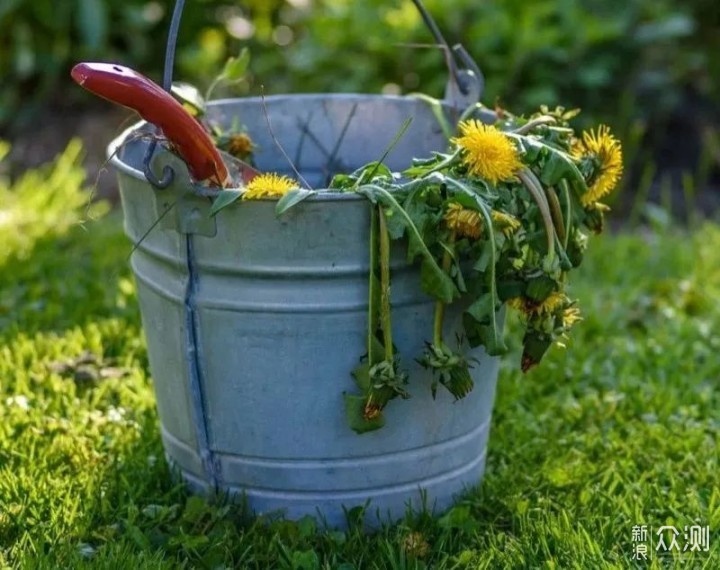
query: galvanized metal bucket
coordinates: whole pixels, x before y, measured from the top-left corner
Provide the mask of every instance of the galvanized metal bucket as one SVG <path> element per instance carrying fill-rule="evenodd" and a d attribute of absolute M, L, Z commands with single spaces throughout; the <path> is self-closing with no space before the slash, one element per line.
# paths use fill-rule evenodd
<path fill-rule="evenodd" d="M 110 144 L 109 153 L 118 174 L 127 234 L 136 246 L 132 258 L 166 455 L 185 480 L 197 491 L 220 490 L 246 495 L 249 506 L 258 513 L 281 512 L 292 519 L 315 514 L 332 526 L 345 526 L 345 510 L 370 504 L 365 513 L 367 524 L 400 518 L 408 507 L 444 510 L 465 488 L 478 484 L 482 475 L 499 362 L 478 349 L 472 352 L 475 388 L 466 399 L 456 402 L 443 390 L 432 400 L 429 373 L 415 363 L 432 331 L 433 301 L 421 292 L 418 268 L 407 264 L 402 244 L 396 244 L 391 256 L 394 339 L 404 367 L 410 372 L 410 400 L 392 402 L 385 411 L 387 425 L 381 430 L 357 436 L 345 421 L 343 393 L 357 390 L 350 375 L 366 348 L 370 204 L 360 196 L 322 191 L 277 218 L 274 200 L 240 201 L 210 217 L 210 200 L 192 184 L 186 166 L 173 154 L 137 135 L 151 130 L 141 122 Z M 277 142 L 314 189 L 323 188 L 334 173 L 349 172 L 379 157 L 409 117 L 413 122 L 385 162 L 394 171 L 410 166 L 411 159 L 446 149 L 447 140 L 430 105 L 416 98 L 332 94 L 222 100 L 210 106 L 209 117 L 227 128 L 237 120 L 246 127 L 258 147 L 254 157 L 259 170 L 294 175 Z M 460 45 L 449 48 L 419 0 L 413 0 L 438 42 L 446 48 L 451 75 L 442 112 L 452 117 L 479 98 L 483 76 Z M 177 0 L 169 35 L 164 86 L 170 88 L 175 40 L 184 1 Z M 461 332 L 461 308 L 453 309 L 445 317 L 445 339 Z M 175 174 L 168 188 L 159 183 L 171 170 Z"/>
<path fill-rule="evenodd" d="M 350 374 L 365 350 L 369 259 L 369 203 L 359 196 L 322 192 L 278 218 L 273 200 L 241 201 L 210 218 L 208 198 L 197 197 L 183 164 L 167 151 L 159 151 L 153 165 L 157 172 L 170 163 L 177 173 L 171 187 L 158 191 L 145 180 L 141 166 L 148 142 L 129 136 L 144 127 L 139 125 L 109 147 L 118 173 L 127 234 L 138 246 L 132 257 L 166 455 L 196 490 L 216 488 L 246 495 L 249 505 L 259 514 L 278 510 L 292 518 L 318 514 L 332 526 L 344 525 L 344 510 L 370 502 L 367 521 L 397 519 L 411 506 L 444 509 L 468 486 L 478 485 L 483 469 L 499 362 L 478 349 L 471 354 L 479 363 L 471 370 L 476 387 L 466 399 L 456 402 L 443 390 L 432 400 L 429 374 L 414 362 L 432 331 L 433 301 L 420 291 L 419 269 L 406 263 L 402 246 L 392 253 L 392 293 L 394 337 L 404 365 L 410 370 L 412 399 L 390 403 L 386 411 L 387 425 L 378 431 L 359 436 L 349 429 L 344 416 L 343 391 L 356 391 Z M 327 178 L 329 144 L 347 132 L 336 155 L 336 167 L 348 172 L 376 158 L 409 116 L 413 125 L 386 162 L 392 169 L 407 166 L 412 158 L 445 148 L 447 141 L 427 104 L 412 98 L 356 95 L 274 96 L 266 99 L 267 113 L 280 142 L 313 185 Z M 258 143 L 257 164 L 262 171 L 288 172 L 288 163 L 276 149 L 267 128 L 260 99 L 221 100 L 211 108 L 211 117 L 229 126 L 238 117 Z M 446 339 L 461 331 L 460 310 L 454 310 L 446 320 Z M 146 233 L 161 218 L 157 228 Z"/>

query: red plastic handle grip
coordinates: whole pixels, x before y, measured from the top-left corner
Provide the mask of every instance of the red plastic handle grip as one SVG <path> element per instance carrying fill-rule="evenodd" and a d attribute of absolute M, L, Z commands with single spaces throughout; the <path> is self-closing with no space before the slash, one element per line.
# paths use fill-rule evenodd
<path fill-rule="evenodd" d="M 202 125 L 177 101 L 168 93 L 147 77 L 129 68 L 115 64 L 101 63 L 79 63 L 72 68 L 71 76 L 80 86 L 97 95 L 110 101 L 134 110 L 144 119 L 160 128 L 164 134 L 187 164 L 191 175 L 197 181 L 206 181 L 222 187 L 230 187 L 234 185 L 228 170 L 212 140 Z"/>

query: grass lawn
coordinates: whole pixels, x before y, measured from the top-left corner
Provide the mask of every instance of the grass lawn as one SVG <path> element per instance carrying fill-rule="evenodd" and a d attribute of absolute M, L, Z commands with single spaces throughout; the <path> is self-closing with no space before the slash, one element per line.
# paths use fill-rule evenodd
<path fill-rule="evenodd" d="M 53 168 L 30 174 L 11 191 L 0 182 L 0 567 L 57 568 L 343 568 L 633 568 L 632 526 L 710 525 L 710 552 L 636 567 L 720 568 L 720 476 L 717 441 L 720 437 L 720 228 L 709 224 L 690 233 L 670 230 L 596 238 L 573 287 L 585 314 L 567 351 L 555 348 L 540 368 L 523 377 L 516 369 L 518 338 L 501 374 L 491 434 L 487 473 L 482 485 L 441 518 L 418 514 L 368 537 L 355 528 L 345 532 L 326 531 L 310 521 L 261 523 L 234 506 L 205 503 L 172 483 L 161 445 L 146 354 L 127 257 L 129 250 L 117 211 L 79 226 L 86 214 L 81 172 L 72 148 Z"/>

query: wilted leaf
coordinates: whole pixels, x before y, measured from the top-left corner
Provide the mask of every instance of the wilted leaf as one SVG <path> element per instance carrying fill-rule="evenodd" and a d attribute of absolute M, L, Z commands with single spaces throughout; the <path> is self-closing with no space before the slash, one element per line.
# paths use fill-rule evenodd
<path fill-rule="evenodd" d="M 544 185 L 549 186 L 553 186 L 559 183 L 564 178 L 566 178 L 573 175 L 568 166 L 567 162 L 559 158 L 558 154 L 550 154 L 544 165 L 540 175 L 540 178 Z"/>
<path fill-rule="evenodd" d="M 458 294 L 458 290 L 451 277 L 440 268 L 434 260 L 430 261 L 426 256 L 421 263 L 421 287 L 424 292 L 446 303 L 450 303 Z"/>
<path fill-rule="evenodd" d="M 281 197 L 276 206 L 275 212 L 277 216 L 279 216 L 285 213 L 293 207 L 304 200 L 318 193 L 314 191 L 298 188 L 289 191 Z"/>

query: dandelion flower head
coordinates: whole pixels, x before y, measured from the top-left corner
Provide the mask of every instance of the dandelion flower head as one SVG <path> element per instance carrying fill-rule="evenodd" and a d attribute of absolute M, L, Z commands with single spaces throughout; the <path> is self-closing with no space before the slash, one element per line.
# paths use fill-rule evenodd
<path fill-rule="evenodd" d="M 478 176 L 493 184 L 512 179 L 523 166 L 518 151 L 509 137 L 494 126 L 485 124 L 477 120 L 470 120 L 459 123 L 460 136 L 451 140 L 463 150 L 463 161 L 472 175 Z"/>
<path fill-rule="evenodd" d="M 298 187 L 297 183 L 289 177 L 276 174 L 277 173 L 264 173 L 254 178 L 247 184 L 243 199 L 276 198 L 280 198 L 290 190 Z"/>

